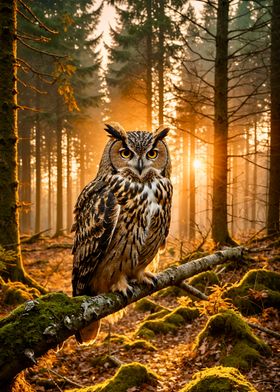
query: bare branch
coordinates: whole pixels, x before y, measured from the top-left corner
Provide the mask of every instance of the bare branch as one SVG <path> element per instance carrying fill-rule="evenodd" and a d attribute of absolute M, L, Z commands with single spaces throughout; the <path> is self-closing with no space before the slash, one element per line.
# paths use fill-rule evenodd
<path fill-rule="evenodd" d="M 194 134 L 188 130 L 180 127 L 176 125 L 176 128 L 181 131 L 186 133 L 201 141 L 202 143 L 209 144 L 213 144 L 213 142 L 210 142 L 202 138 L 195 134 Z M 166 115 L 164 115 L 164 117 L 174 121 L 174 123 L 177 123 L 178 121 L 178 119 L 174 118 L 174 117 Z"/>
<path fill-rule="evenodd" d="M 23 1 L 24 0 L 18 0 L 18 1 L 29 14 L 33 17 L 34 21 L 36 21 L 38 23 L 39 27 L 43 29 L 52 34 L 58 34 L 58 32 L 54 30 L 51 29 L 44 24 L 35 14 L 30 7 L 26 5 Z"/>
<path fill-rule="evenodd" d="M 43 36 L 35 36 L 24 33 L 22 33 L 18 31 L 17 35 L 16 33 L 16 38 L 18 38 L 18 37 L 23 39 L 30 40 L 34 42 L 42 42 L 46 43 L 50 41 L 50 38 Z"/>
<path fill-rule="evenodd" d="M 20 42 L 25 46 L 31 50 L 41 54 L 44 54 L 48 56 L 53 57 L 57 59 L 61 58 L 65 58 L 68 56 L 64 55 L 61 55 L 45 51 L 41 49 L 36 48 L 28 44 L 22 39 L 18 37 L 18 41 Z"/>
<path fill-rule="evenodd" d="M 35 74 L 39 76 L 43 76 L 51 78 L 53 82 L 53 75 L 48 73 L 46 73 L 39 71 L 34 68 L 28 63 L 24 60 L 20 58 L 17 58 L 17 62 L 18 61 L 23 64 L 23 66 L 27 68 Z M 24 68 L 22 67 L 21 67 L 22 69 Z"/>
<path fill-rule="evenodd" d="M 206 27 L 199 23 L 194 20 L 187 15 L 179 11 L 178 9 L 171 6 L 167 6 L 167 8 L 168 8 L 179 15 L 193 24 L 197 27 L 204 31 L 210 36 L 214 39 L 215 39 L 215 35 L 209 30 Z"/>
<path fill-rule="evenodd" d="M 39 89 L 32 85 L 28 84 L 20 79 L 21 78 L 17 78 L 17 81 L 21 84 L 26 88 L 30 88 L 31 90 L 43 95 L 45 95 L 48 93 L 45 91 L 43 91 Z"/>

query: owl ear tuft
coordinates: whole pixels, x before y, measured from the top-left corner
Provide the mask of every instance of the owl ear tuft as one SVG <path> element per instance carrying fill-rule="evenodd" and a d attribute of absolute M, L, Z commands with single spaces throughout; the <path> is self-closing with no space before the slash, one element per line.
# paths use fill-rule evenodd
<path fill-rule="evenodd" d="M 166 137 L 168 133 L 170 130 L 170 128 L 162 126 L 161 126 L 155 131 L 154 136 L 155 141 L 157 141 L 161 140 Z"/>
<path fill-rule="evenodd" d="M 104 128 L 105 131 L 109 133 L 110 136 L 118 140 L 125 141 L 126 139 L 126 133 L 124 129 L 117 123 L 112 123 L 112 125 L 108 124 L 105 124 L 106 128 Z"/>

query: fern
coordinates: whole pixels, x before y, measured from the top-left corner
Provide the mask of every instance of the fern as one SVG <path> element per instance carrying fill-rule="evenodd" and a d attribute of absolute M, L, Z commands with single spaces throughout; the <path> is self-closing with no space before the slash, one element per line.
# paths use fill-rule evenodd
<path fill-rule="evenodd" d="M 225 310 L 230 309 L 237 309 L 232 303 L 230 299 L 222 297 L 227 288 L 228 289 L 229 283 L 222 286 L 216 285 L 211 286 L 212 291 L 207 300 L 196 301 L 196 305 L 201 315 L 211 316 Z M 178 299 L 179 303 L 184 306 L 189 306 L 192 302 L 191 298 L 186 297 L 182 297 Z"/>
<path fill-rule="evenodd" d="M 212 293 L 208 296 L 208 300 L 203 300 L 198 303 L 197 306 L 200 312 L 200 314 L 205 314 L 203 315 L 211 316 L 220 312 L 224 311 L 228 309 L 236 309 L 236 308 L 233 304 L 230 299 L 222 297 L 226 289 L 228 289 L 229 284 L 222 285 L 224 286 L 213 285 L 211 289 L 212 289 Z"/>

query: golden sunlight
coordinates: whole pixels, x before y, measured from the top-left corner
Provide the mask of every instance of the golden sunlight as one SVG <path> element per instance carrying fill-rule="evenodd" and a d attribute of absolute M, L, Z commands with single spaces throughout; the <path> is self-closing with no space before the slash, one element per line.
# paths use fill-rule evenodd
<path fill-rule="evenodd" d="M 202 166 L 202 164 L 200 160 L 198 159 L 194 159 L 193 164 L 194 169 L 200 169 Z"/>

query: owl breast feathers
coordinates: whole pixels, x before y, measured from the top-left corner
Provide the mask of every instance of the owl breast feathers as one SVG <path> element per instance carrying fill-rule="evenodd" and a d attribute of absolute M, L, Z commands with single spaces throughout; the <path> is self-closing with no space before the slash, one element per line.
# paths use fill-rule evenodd
<path fill-rule="evenodd" d="M 72 282 L 73 286 L 73 295 L 94 295 L 111 291 L 121 291 L 125 294 L 130 287 L 128 281 L 135 278 L 138 282 L 152 283 L 152 274 L 144 269 L 152 262 L 160 248 L 164 246 L 169 229 L 172 193 L 172 186 L 170 180 L 171 165 L 168 149 L 164 139 L 169 129 L 160 129 L 154 133 L 139 131 L 125 132 L 122 128 L 108 125 L 105 130 L 110 134 L 110 139 L 105 148 L 96 178 L 85 187 L 78 198 L 75 208 L 75 221 L 72 229 L 75 233 L 73 249 L 74 258 Z M 98 326 L 95 322 L 95 330 L 91 335 L 97 334 Z M 89 340 L 86 336 L 80 336 L 80 341 Z"/>

